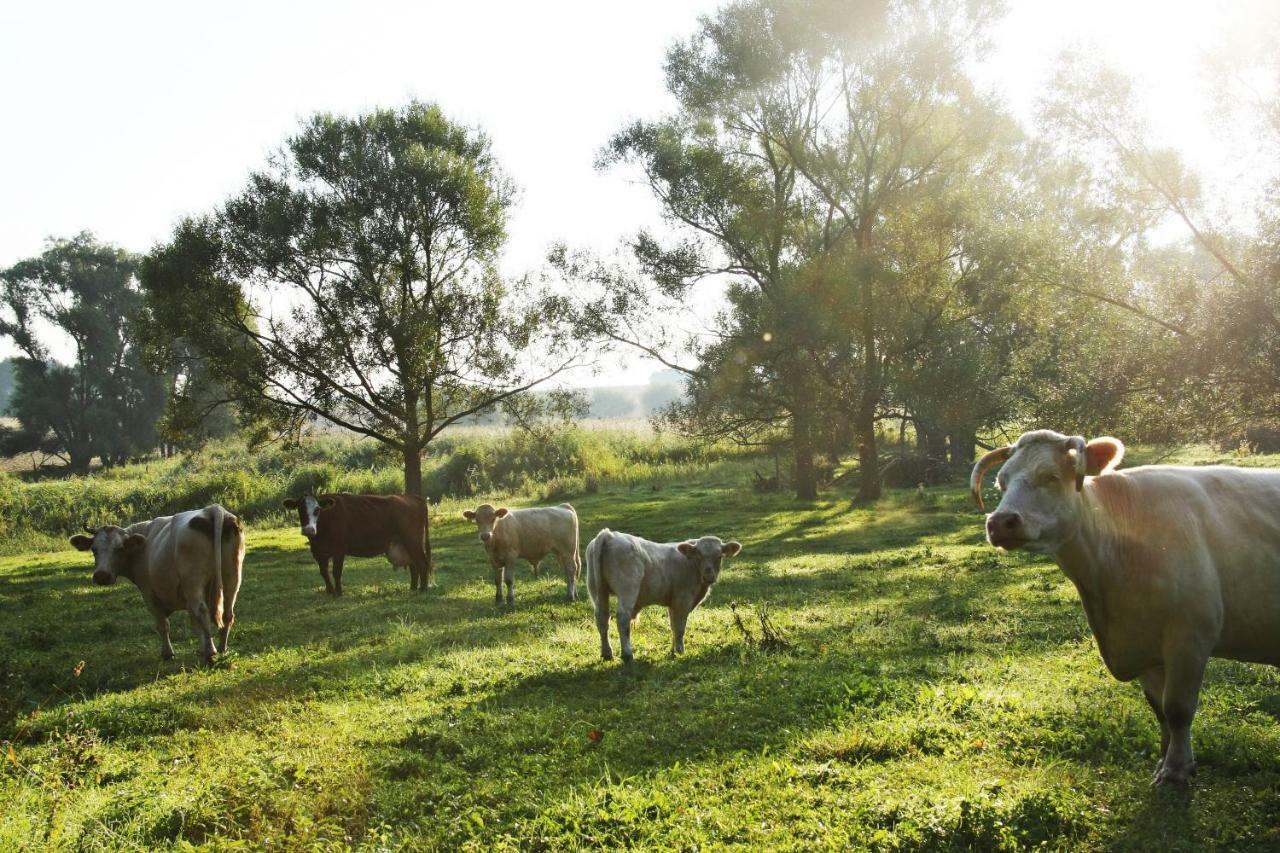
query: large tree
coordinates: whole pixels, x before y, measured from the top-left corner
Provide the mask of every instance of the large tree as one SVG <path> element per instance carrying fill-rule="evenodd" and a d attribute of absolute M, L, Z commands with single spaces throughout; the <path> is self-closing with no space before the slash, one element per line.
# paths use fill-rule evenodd
<path fill-rule="evenodd" d="M 43 436 L 53 434 L 57 448 L 73 472 L 85 473 L 95 455 L 110 466 L 153 448 L 157 442 L 156 423 L 165 405 L 165 384 L 145 365 L 134 328 L 143 303 L 136 276 L 138 258 L 118 248 L 100 243 L 86 232 L 72 239 L 52 240 L 43 255 L 20 262 L 0 273 L 0 336 L 8 337 L 23 355 L 15 361 L 16 386 L 8 407 L 34 442 L 48 445 Z M 67 364 L 55 358 L 55 349 L 65 349 L 70 357 Z"/>
<path fill-rule="evenodd" d="M 379 441 L 403 456 L 405 492 L 422 494 L 421 457 L 429 442 L 450 424 L 503 404 L 523 410 L 560 398 L 523 394 L 573 364 L 579 353 L 564 319 L 564 301 L 535 291 L 527 281 L 504 282 L 496 267 L 515 190 L 496 162 L 486 135 L 450 121 L 437 106 L 416 103 L 353 117 L 319 114 L 307 120 L 241 193 L 210 214 L 181 223 L 171 243 L 154 251 L 144 266 L 143 279 L 156 316 L 200 354 L 217 380 L 248 414 L 275 421 L 316 417 Z"/>

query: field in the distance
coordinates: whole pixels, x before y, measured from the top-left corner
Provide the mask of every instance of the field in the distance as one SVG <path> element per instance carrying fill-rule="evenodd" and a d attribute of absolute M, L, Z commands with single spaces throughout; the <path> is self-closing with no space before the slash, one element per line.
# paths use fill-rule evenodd
<path fill-rule="evenodd" d="M 520 571 L 515 610 L 496 606 L 481 548 L 450 502 L 435 523 L 439 589 L 411 596 L 406 577 L 379 560 L 348 561 L 345 599 L 329 601 L 296 529 L 252 529 L 230 658 L 211 671 L 199 670 L 185 614 L 174 616 L 176 661 L 162 664 L 151 622 L 131 584 L 94 588 L 85 555 L 68 550 L 0 557 L 0 849 L 183 846 L 552 849 L 580 847 L 851 849 L 1277 849 L 1280 836 L 1280 671 L 1216 661 L 1211 665 L 1195 730 L 1200 770 L 1189 793 L 1148 787 L 1158 743 L 1156 725 L 1136 685 L 1117 685 L 1103 669 L 1073 589 L 1050 562 L 989 550 L 962 489 L 895 493 L 873 508 L 853 508 L 844 494 L 809 505 L 748 490 L 740 467 L 711 466 L 702 476 L 657 487 L 632 484 L 574 497 L 586 538 L 603 525 L 663 540 L 706 532 L 739 539 L 746 547 L 690 622 L 685 656 L 671 658 L 665 612 L 647 609 L 638 623 L 636 665 L 600 662 L 589 602 L 562 603 L 563 586 L 551 559 L 537 578 Z M 757 637 L 763 604 L 791 647 L 768 653 L 749 644 L 735 624 L 730 603 Z"/>

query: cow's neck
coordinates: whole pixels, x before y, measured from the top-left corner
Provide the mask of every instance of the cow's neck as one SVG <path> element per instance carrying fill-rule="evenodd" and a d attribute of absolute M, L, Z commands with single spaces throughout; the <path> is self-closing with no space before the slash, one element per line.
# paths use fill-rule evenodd
<path fill-rule="evenodd" d="M 1124 568 L 1117 565 L 1115 550 L 1116 537 L 1103 508 L 1099 503 L 1090 483 L 1086 483 L 1082 492 L 1081 522 L 1077 534 L 1056 552 L 1055 557 L 1058 566 L 1077 588 L 1091 629 L 1096 639 L 1104 662 L 1111 664 L 1108 654 L 1108 593 L 1109 581 Z"/>

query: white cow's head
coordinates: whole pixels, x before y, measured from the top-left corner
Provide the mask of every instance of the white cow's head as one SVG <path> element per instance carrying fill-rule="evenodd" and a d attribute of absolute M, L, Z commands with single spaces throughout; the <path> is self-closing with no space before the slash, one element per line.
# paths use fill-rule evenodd
<path fill-rule="evenodd" d="M 495 527 L 500 520 L 508 515 L 509 511 L 506 507 L 496 508 L 487 503 L 479 506 L 474 510 L 463 511 L 463 517 L 477 525 L 479 538 L 482 543 L 489 543 L 492 539 Z"/>
<path fill-rule="evenodd" d="M 703 582 L 710 585 L 715 583 L 721 570 L 722 559 L 736 556 L 741 550 L 742 546 L 736 541 L 725 542 L 714 536 L 704 536 L 699 539 L 679 543 L 677 549 L 695 565 Z"/>
<path fill-rule="evenodd" d="M 79 550 L 92 552 L 95 560 L 93 576 L 94 583 L 101 585 L 112 585 L 120 575 L 130 575 L 131 562 L 136 555 L 140 554 L 146 543 L 146 537 L 136 533 L 131 534 L 119 527 L 113 526 L 90 528 L 85 526 L 86 534 L 78 534 L 70 538 L 70 543 Z"/>
<path fill-rule="evenodd" d="M 287 498 L 283 503 L 284 508 L 297 510 L 301 527 L 301 533 L 308 538 L 316 537 L 317 533 L 320 510 L 334 506 L 335 502 L 331 497 L 320 498 L 311 494 L 304 494 L 301 498 Z"/>
<path fill-rule="evenodd" d="M 994 546 L 1010 550 L 1021 548 L 1043 553 L 1053 553 L 1077 534 L 1080 525 L 1081 495 L 1085 477 L 1104 474 L 1114 469 L 1123 458 L 1124 446 L 1118 439 L 1103 437 L 1088 442 L 1081 436 L 1066 436 L 1048 429 L 1024 433 L 1014 444 L 988 452 L 974 467 L 970 482 L 972 493 L 980 508 L 984 508 L 981 494 L 983 475 L 993 466 L 1004 463 L 997 476 L 997 486 L 1002 495 L 999 505 L 986 519 L 987 540 Z"/>

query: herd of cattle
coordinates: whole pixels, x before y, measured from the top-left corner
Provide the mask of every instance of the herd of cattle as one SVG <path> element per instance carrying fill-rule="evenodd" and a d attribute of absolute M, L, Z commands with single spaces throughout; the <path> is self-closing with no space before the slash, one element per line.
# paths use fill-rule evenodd
<path fill-rule="evenodd" d="M 1186 783 L 1195 770 L 1190 731 L 1206 666 L 1211 656 L 1280 666 L 1280 471 L 1226 467 L 1145 466 L 1118 471 L 1124 445 L 1111 437 L 1091 440 L 1038 429 L 986 454 L 974 467 L 969 485 L 980 509 L 984 473 L 999 464 L 1000 505 L 986 517 L 986 538 L 994 547 L 1050 554 L 1077 589 L 1106 667 L 1119 681 L 1138 679 L 1161 727 L 1161 753 L 1155 783 Z M 238 518 L 218 505 L 126 526 L 104 526 L 70 538 L 75 547 L 95 554 L 93 582 L 106 585 L 123 576 L 137 585 L 161 635 L 163 658 L 172 658 L 168 618 L 174 611 L 188 610 L 206 662 L 227 649 L 245 550 L 244 528 Z M 586 546 L 587 582 L 605 661 L 613 658 L 609 640 L 610 598 L 615 596 L 622 660 L 632 660 L 630 626 L 640 609 L 654 604 L 668 607 L 674 653 L 682 652 L 686 620 L 717 581 L 723 560 L 739 554 L 741 545 L 711 536 L 664 544 L 604 529 Z M 416 496 L 334 495 L 304 495 L 284 503 L 296 513 L 329 593 L 341 596 L 344 558 L 385 555 L 393 565 L 407 567 L 415 590 L 431 585 L 434 569 L 425 541 L 427 504 Z M 580 570 L 578 516 L 571 505 L 512 510 L 484 504 L 464 514 L 475 526 L 494 572 L 495 602 L 514 604 L 514 566 L 519 559 L 535 565 L 554 554 L 564 574 L 567 600 L 574 601 Z"/>

